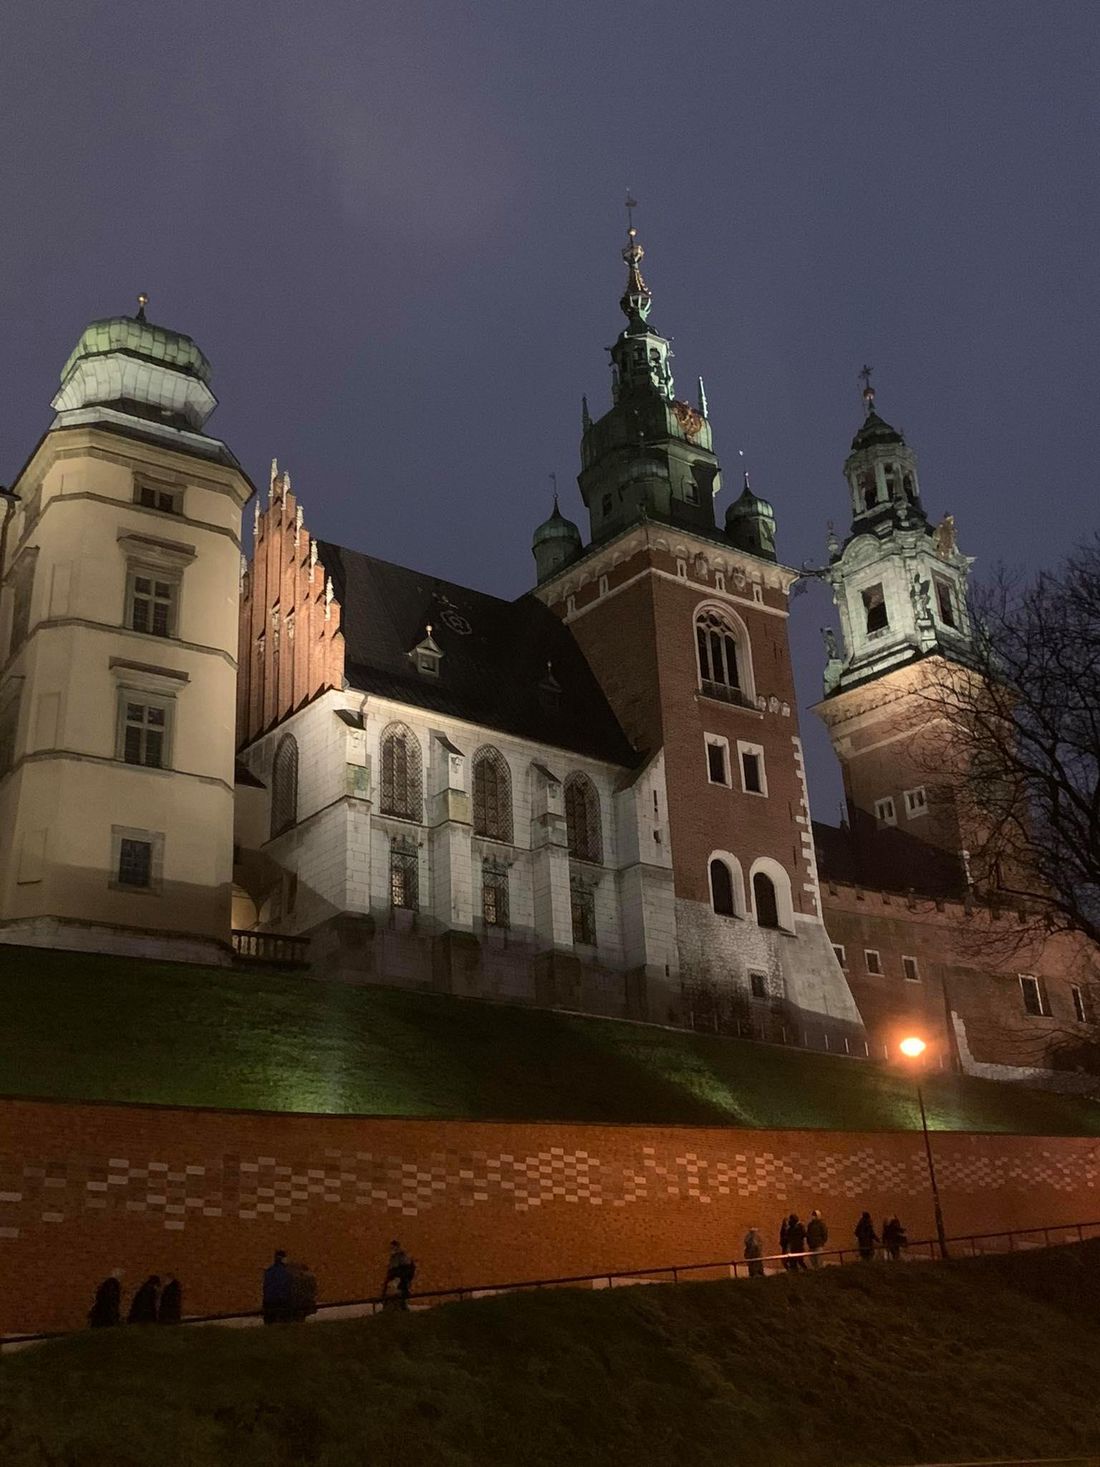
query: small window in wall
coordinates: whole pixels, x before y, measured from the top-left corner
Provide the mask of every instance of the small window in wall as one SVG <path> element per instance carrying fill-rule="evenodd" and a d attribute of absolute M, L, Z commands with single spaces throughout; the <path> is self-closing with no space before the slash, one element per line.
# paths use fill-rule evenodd
<path fill-rule="evenodd" d="M 738 741 L 738 752 L 743 792 L 766 796 L 767 790 L 763 747 Z"/>
<path fill-rule="evenodd" d="M 152 846 L 150 842 L 128 838 L 123 838 L 120 843 L 119 860 L 117 874 L 117 881 L 119 885 L 137 888 L 148 888 L 151 884 L 152 860 Z"/>
<path fill-rule="evenodd" d="M 881 582 L 862 590 L 862 600 L 865 616 L 865 629 L 868 634 L 873 634 L 886 629 L 889 623 L 883 588 Z"/>
<path fill-rule="evenodd" d="M 881 976 L 883 972 L 879 950 L 872 950 L 868 949 L 864 951 L 866 973 L 873 975 Z"/>
<path fill-rule="evenodd" d="M 706 740 L 706 749 L 708 772 L 708 779 L 712 783 L 729 786 L 730 781 L 728 741 L 719 736 L 707 735 Z"/>
<path fill-rule="evenodd" d="M 392 907 L 416 911 L 418 907 L 418 851 L 414 848 L 395 843 L 391 846 L 390 865 L 390 895 Z"/>
<path fill-rule="evenodd" d="M 735 916 L 736 912 L 731 871 L 725 861 L 716 858 L 710 862 L 709 871 L 713 912 L 718 915 Z"/>
<path fill-rule="evenodd" d="M 159 893 L 162 881 L 164 834 L 114 825 L 111 830 L 112 843 L 109 885 L 116 889 Z"/>
<path fill-rule="evenodd" d="M 168 767 L 168 754 L 169 708 L 167 704 L 150 701 L 125 690 L 121 693 L 122 701 L 121 758 L 129 764 L 155 768 Z"/>
<path fill-rule="evenodd" d="M 905 814 L 910 819 L 926 815 L 928 810 L 926 790 L 923 786 L 904 791 Z"/>
<path fill-rule="evenodd" d="M 482 913 L 483 921 L 486 926 L 505 928 L 509 927 L 509 899 L 508 876 L 506 871 L 486 867 L 483 871 L 482 884 Z"/>
<path fill-rule="evenodd" d="M 1050 1008 L 1043 980 L 1032 975 L 1019 975 L 1025 1013 L 1034 1016 L 1050 1016 Z"/>
<path fill-rule="evenodd" d="M 1085 999 L 1082 989 L 1077 985 L 1071 985 L 1071 994 L 1076 1021 L 1080 1023 L 1085 1023 L 1089 1022 Z"/>
<path fill-rule="evenodd" d="M 875 801 L 875 812 L 876 820 L 879 826 L 895 826 L 897 822 L 896 809 L 893 797 L 884 797 Z"/>
<path fill-rule="evenodd" d="M 592 888 L 585 883 L 574 881 L 571 884 L 571 913 L 573 941 L 575 945 L 596 946 L 595 894 Z"/>
<path fill-rule="evenodd" d="M 181 490 L 144 483 L 136 485 L 135 502 L 143 507 L 156 510 L 162 513 L 177 515 L 181 514 L 183 498 Z"/>
<path fill-rule="evenodd" d="M 753 877 L 753 893 L 757 924 L 761 927 L 772 929 L 779 929 L 779 922 L 777 896 L 774 883 L 768 875 L 758 871 Z"/>
<path fill-rule="evenodd" d="M 951 628 L 957 628 L 958 622 L 952 585 L 942 577 L 934 576 L 933 580 L 935 589 L 937 609 L 940 621 L 945 625 Z"/>
<path fill-rule="evenodd" d="M 918 963 L 916 957 L 902 955 L 902 963 L 903 977 L 908 981 L 915 982 L 920 980 Z"/>
<path fill-rule="evenodd" d="M 759 972 L 753 972 L 749 973 L 751 994 L 754 999 L 763 999 L 767 997 L 767 983 L 766 974 Z"/>
<path fill-rule="evenodd" d="M 845 946 L 841 944 L 832 944 L 833 950 L 838 962 L 843 970 L 847 968 L 846 951 Z"/>
<path fill-rule="evenodd" d="M 147 634 L 162 637 L 174 637 L 179 583 L 135 570 L 129 577 L 127 625 L 133 630 Z"/>

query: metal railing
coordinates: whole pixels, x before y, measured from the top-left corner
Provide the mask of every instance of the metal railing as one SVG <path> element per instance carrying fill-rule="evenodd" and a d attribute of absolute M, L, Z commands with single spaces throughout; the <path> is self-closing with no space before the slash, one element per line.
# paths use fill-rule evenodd
<path fill-rule="evenodd" d="M 261 962 L 272 962 L 287 965 L 308 966 L 309 937 L 260 932 L 248 930 L 233 930 L 232 935 L 232 945 L 234 956 L 239 959 Z"/>
<path fill-rule="evenodd" d="M 410 1310 L 515 1292 L 576 1287 L 600 1289 L 659 1283 L 676 1284 L 694 1279 L 747 1278 L 757 1273 L 812 1272 L 822 1267 L 854 1264 L 873 1266 L 886 1258 L 881 1242 L 867 1255 L 858 1247 L 774 1254 L 753 1260 L 739 1259 L 614 1271 L 416 1292 L 407 1300 Z M 953 1259 L 1062 1246 L 1100 1237 L 1100 1221 L 1092 1221 L 946 1238 Z M 383 1311 L 402 1307 L 397 1293 L 319 1303 L 314 1319 L 373 1316 Z M 263 1320 L 261 1309 L 184 1317 L 182 1324 L 257 1325 Z M 49 1339 L 64 1337 L 75 1331 L 48 1331 L 0 1336 L 0 1353 Z M 932 1238 L 907 1243 L 902 1253 L 911 1260 L 940 1261 L 941 1255 L 939 1240 Z"/>

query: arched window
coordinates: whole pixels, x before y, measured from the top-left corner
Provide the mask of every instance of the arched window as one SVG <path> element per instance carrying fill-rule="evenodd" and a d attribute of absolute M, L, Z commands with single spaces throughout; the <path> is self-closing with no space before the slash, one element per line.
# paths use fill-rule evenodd
<path fill-rule="evenodd" d="M 713 912 L 719 915 L 733 916 L 737 915 L 734 897 L 732 876 L 729 868 L 724 861 L 716 858 L 711 860 L 709 869 Z"/>
<path fill-rule="evenodd" d="M 753 896 L 758 926 L 774 929 L 780 927 L 776 889 L 772 879 L 764 872 L 757 872 L 753 877 Z"/>
<path fill-rule="evenodd" d="M 384 731 L 381 742 L 381 779 L 380 812 L 385 815 L 391 815 L 419 822 L 422 818 L 422 754 L 419 740 L 407 724 L 392 724 Z"/>
<path fill-rule="evenodd" d="M 508 765 L 498 750 L 490 745 L 478 750 L 473 760 L 473 830 L 476 835 L 500 841 L 511 842 L 513 838 L 513 823 L 511 781 Z"/>
<path fill-rule="evenodd" d="M 732 623 L 717 608 L 705 608 L 697 614 L 695 623 L 699 672 L 702 690 L 706 695 L 733 702 L 745 702 L 738 635 Z"/>
<path fill-rule="evenodd" d="M 272 773 L 271 817 L 270 834 L 272 839 L 293 826 L 297 819 L 298 781 L 298 748 L 295 738 L 289 734 L 285 734 L 278 743 L 273 760 Z"/>
<path fill-rule="evenodd" d="M 590 778 L 583 773 L 572 773 L 565 782 L 565 805 L 569 854 L 576 859 L 602 864 L 602 837 L 598 794 Z"/>

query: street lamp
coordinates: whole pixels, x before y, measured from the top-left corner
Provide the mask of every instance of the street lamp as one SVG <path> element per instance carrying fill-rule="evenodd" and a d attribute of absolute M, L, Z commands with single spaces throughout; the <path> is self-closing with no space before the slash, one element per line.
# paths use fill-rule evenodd
<path fill-rule="evenodd" d="M 947 1259 L 948 1253 L 945 1230 L 924 1103 L 919 1069 L 915 1067 L 914 1071 L 916 1090 L 919 1106 L 934 1208 L 934 1215 L 941 1256 Z M 927 1048 L 926 1042 L 914 1035 L 902 1040 L 899 1046 L 900 1052 L 910 1060 L 919 1060 Z"/>

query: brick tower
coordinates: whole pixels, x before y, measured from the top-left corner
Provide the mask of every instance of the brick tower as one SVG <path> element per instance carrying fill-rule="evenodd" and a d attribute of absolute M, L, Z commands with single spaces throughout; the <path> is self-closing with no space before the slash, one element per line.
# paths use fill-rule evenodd
<path fill-rule="evenodd" d="M 788 592 L 798 573 L 776 562 L 773 509 L 746 484 L 718 528 L 713 504 L 722 484 L 701 380 L 695 406 L 675 397 L 668 341 L 649 322 L 652 296 L 641 273 L 643 250 L 632 226 L 623 253 L 628 282 L 620 303 L 627 324 L 612 349 L 612 405 L 595 421 L 584 404 L 579 485 L 589 517 L 589 544 L 558 509 L 535 534 L 538 596 L 567 622 L 647 768 L 663 767 L 663 794 L 655 791 L 633 871 L 624 874 L 623 924 L 654 921 L 658 873 L 646 857 L 647 841 L 671 851 L 677 973 L 666 969 L 670 1017 L 680 1018 L 702 988 L 758 1017 L 757 1033 L 798 1025 L 839 1048 L 861 1030 L 859 1016 L 822 924 L 787 631 Z"/>

